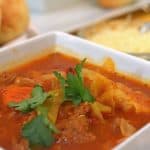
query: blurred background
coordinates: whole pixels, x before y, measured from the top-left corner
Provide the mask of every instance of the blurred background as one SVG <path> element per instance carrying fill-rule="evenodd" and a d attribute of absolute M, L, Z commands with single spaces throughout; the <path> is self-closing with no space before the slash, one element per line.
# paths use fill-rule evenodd
<path fill-rule="evenodd" d="M 76 28 L 88 25 L 89 24 L 102 20 L 104 15 L 108 14 L 111 15 L 110 13 L 117 9 L 118 8 L 122 8 L 128 6 L 132 6 L 136 4 L 144 3 L 144 0 L 93 0 L 54 0 L 56 1 L 50 0 L 36 0 L 36 4 L 33 0 L 28 0 L 29 7 L 31 12 L 31 18 L 34 23 L 39 30 L 39 32 L 46 32 L 49 30 L 57 30 L 70 31 Z M 137 9 L 139 6 L 137 5 Z M 135 9 L 135 6 L 134 8 L 131 9 Z"/>
<path fill-rule="evenodd" d="M 0 44 L 3 45 L 12 42 L 16 41 L 25 40 L 34 36 L 51 31 L 61 31 L 69 33 L 94 42 L 100 44 L 125 52 L 139 56 L 144 58 L 149 59 L 150 47 L 150 42 L 147 41 L 150 39 L 150 0 L 54 0 L 35 0 L 2 0 L 0 3 L 1 8 L 0 19 Z"/>

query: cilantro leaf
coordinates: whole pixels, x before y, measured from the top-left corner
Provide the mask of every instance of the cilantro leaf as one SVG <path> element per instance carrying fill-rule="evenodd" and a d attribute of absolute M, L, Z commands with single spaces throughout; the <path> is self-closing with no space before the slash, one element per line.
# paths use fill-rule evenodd
<path fill-rule="evenodd" d="M 45 119 L 43 115 L 38 115 L 38 116 L 29 122 L 25 124 L 23 128 L 22 129 L 22 133 L 23 137 L 27 138 L 29 141 L 31 145 L 38 145 L 47 146 L 47 147 L 52 145 L 53 144 L 55 140 L 52 134 L 52 133 L 51 129 L 46 125 L 48 124 L 45 124 Z"/>
<path fill-rule="evenodd" d="M 44 103 L 47 99 L 51 97 L 51 94 L 49 94 L 45 92 L 44 92 L 42 87 L 38 85 L 36 85 L 33 89 L 31 94 L 31 98 L 25 99 L 22 101 L 18 103 L 14 102 L 9 103 L 9 107 L 11 107 L 15 108 L 15 109 L 20 111 L 24 113 L 30 112 L 31 111 L 38 106 Z"/>
<path fill-rule="evenodd" d="M 94 97 L 91 95 L 90 91 L 86 88 L 85 87 L 82 97 L 83 97 L 83 101 L 86 102 L 93 102 L 94 101 Z"/>
<path fill-rule="evenodd" d="M 76 65 L 75 68 L 76 73 L 79 79 L 82 81 L 82 69 L 84 64 L 86 60 L 86 58 L 82 60 L 81 63 Z"/>
<path fill-rule="evenodd" d="M 54 74 L 59 80 L 63 89 L 65 89 L 66 80 L 65 79 L 59 72 L 54 71 Z"/>
<path fill-rule="evenodd" d="M 13 102 L 9 104 L 10 107 L 14 107 L 15 109 L 25 113 L 27 113 L 34 110 L 37 112 L 37 117 L 36 117 L 30 121 L 25 124 L 22 129 L 22 136 L 29 140 L 30 145 L 36 145 L 47 146 L 51 146 L 55 140 L 53 133 L 59 133 L 58 129 L 57 129 L 53 123 L 52 124 L 48 118 L 48 106 L 46 106 L 43 104 L 48 98 L 52 98 L 54 92 L 52 92 L 46 93 L 41 86 L 38 85 L 34 87 L 31 93 L 31 98 L 26 99 L 22 101 L 19 103 L 15 103 Z"/>
<path fill-rule="evenodd" d="M 25 124 L 23 128 L 22 129 L 22 133 L 23 137 L 27 138 L 29 141 L 31 146 L 32 145 L 38 145 L 47 146 L 51 146 L 55 140 L 53 136 L 53 133 L 59 133 L 58 129 L 56 128 L 54 124 L 49 121 L 48 116 L 48 108 L 46 106 L 42 105 L 36 108 L 36 113 L 37 111 L 38 116 L 29 122 Z"/>
<path fill-rule="evenodd" d="M 73 104 L 78 105 L 82 102 L 92 102 L 94 101 L 94 97 L 93 97 L 88 89 L 84 86 L 82 74 L 82 69 L 84 64 L 86 60 L 85 58 L 81 63 L 76 65 L 75 68 L 75 74 L 71 73 L 68 73 L 66 79 L 59 73 L 58 72 L 54 72 L 55 76 L 57 77 L 61 84 L 64 90 L 64 95 L 66 100 L 71 100 Z"/>

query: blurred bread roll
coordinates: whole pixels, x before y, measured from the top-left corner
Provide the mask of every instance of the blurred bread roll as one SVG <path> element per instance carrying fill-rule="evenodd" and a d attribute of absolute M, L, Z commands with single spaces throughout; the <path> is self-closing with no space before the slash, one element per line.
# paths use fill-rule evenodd
<path fill-rule="evenodd" d="M 104 7 L 107 8 L 111 8 L 120 7 L 131 3 L 135 0 L 98 0 L 99 4 Z"/>
<path fill-rule="evenodd" d="M 29 16 L 27 6 L 25 2 L 25 0 L 0 0 L 0 45 L 1 45 L 19 36 L 24 33 L 28 26 L 29 20 Z"/>

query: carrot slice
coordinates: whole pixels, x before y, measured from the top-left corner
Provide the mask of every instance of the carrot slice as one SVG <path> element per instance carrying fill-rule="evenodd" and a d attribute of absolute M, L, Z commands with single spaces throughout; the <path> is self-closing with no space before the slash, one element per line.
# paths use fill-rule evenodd
<path fill-rule="evenodd" d="M 32 90 L 32 87 L 21 87 L 17 86 L 13 85 L 15 86 L 9 86 L 4 89 L 3 88 L 2 95 L 2 99 L 4 104 L 7 105 L 11 102 L 19 102 L 27 98 L 29 98 Z"/>

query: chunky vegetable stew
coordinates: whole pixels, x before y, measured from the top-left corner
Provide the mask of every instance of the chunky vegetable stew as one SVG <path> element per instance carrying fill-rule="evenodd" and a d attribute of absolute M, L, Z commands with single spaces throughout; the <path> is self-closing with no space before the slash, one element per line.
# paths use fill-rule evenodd
<path fill-rule="evenodd" d="M 145 84 L 137 80 L 115 72 L 115 66 L 110 58 L 101 66 L 89 64 L 86 59 L 80 61 L 72 57 L 64 55 L 60 53 L 53 53 L 48 56 L 41 58 L 7 72 L 2 72 L 0 75 L 0 147 L 1 147 L 7 150 L 26 150 L 30 149 L 35 150 L 94 150 L 109 150 L 130 136 L 135 132 L 146 124 L 150 122 L 150 84 Z"/>

